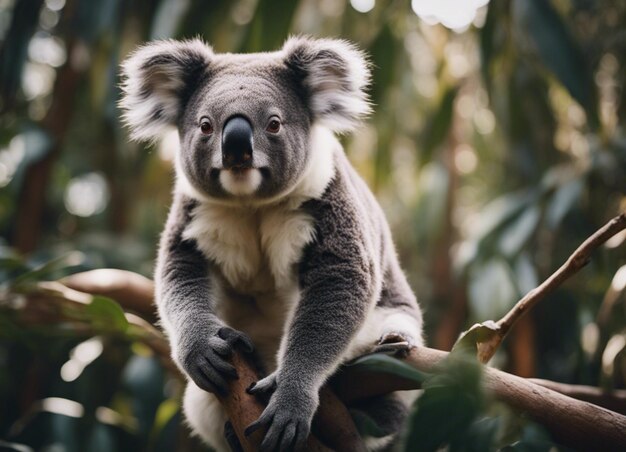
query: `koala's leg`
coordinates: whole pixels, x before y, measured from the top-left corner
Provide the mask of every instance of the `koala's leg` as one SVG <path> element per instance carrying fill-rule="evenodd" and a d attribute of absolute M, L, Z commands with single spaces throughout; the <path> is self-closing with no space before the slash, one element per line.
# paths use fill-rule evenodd
<path fill-rule="evenodd" d="M 372 351 L 379 352 L 394 354 L 397 356 L 406 356 L 411 348 L 422 345 L 421 324 L 412 313 L 399 309 L 395 310 L 386 310 L 382 311 L 380 329 L 376 345 Z"/>
<path fill-rule="evenodd" d="M 224 410 L 217 398 L 212 394 L 201 389 L 192 382 L 188 382 L 184 395 L 183 408 L 185 417 L 193 432 L 212 448 L 218 452 L 229 452 L 231 449 L 224 435 L 224 426 L 228 419 Z"/>
<path fill-rule="evenodd" d="M 369 398 L 352 404 L 349 408 L 350 412 L 357 422 L 359 418 L 367 418 L 376 425 L 379 430 L 377 437 L 364 435 L 364 439 L 367 449 L 371 451 L 377 451 L 390 450 L 404 425 L 411 406 L 417 396 L 418 391 L 403 391 L 381 396 Z"/>
<path fill-rule="evenodd" d="M 378 336 L 376 340 L 376 346 L 396 344 L 406 341 L 408 348 L 423 345 L 422 331 L 423 327 L 422 314 L 414 294 L 396 260 L 394 260 L 390 265 L 385 276 L 381 297 L 377 304 L 374 317 L 379 327 Z"/>

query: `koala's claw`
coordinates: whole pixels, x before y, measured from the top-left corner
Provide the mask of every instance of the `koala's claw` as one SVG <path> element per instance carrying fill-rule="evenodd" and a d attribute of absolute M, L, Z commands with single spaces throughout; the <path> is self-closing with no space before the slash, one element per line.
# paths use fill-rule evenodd
<path fill-rule="evenodd" d="M 227 342 L 232 348 L 235 344 L 239 344 L 243 347 L 243 351 L 247 353 L 252 353 L 254 350 L 254 346 L 252 342 L 248 336 L 244 333 L 236 330 L 229 327 L 223 327 L 218 330 L 218 336 Z"/>
<path fill-rule="evenodd" d="M 415 346 L 413 340 L 404 334 L 394 332 L 385 334 L 379 339 L 378 343 L 374 348 L 372 352 L 375 353 L 383 353 L 402 357 L 406 357 L 411 349 Z"/>
<path fill-rule="evenodd" d="M 258 381 L 251 384 L 246 390 L 250 394 L 262 397 L 267 399 L 271 396 L 277 387 L 277 382 L 276 375 L 277 374 L 273 373 L 268 376 Z"/>

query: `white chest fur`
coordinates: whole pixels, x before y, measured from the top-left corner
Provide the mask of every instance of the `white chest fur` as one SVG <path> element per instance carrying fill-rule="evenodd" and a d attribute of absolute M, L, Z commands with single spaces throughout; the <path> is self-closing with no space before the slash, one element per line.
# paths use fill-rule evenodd
<path fill-rule="evenodd" d="M 320 197 L 334 174 L 334 152 L 340 152 L 341 146 L 329 130 L 320 126 L 314 126 L 311 131 L 311 138 L 308 163 L 299 180 L 292 188 L 273 202 L 255 206 L 245 205 L 223 205 L 206 198 L 193 188 L 179 167 L 177 171 L 177 188 L 199 201 L 199 205 L 195 208 L 192 219 L 185 231 L 185 237 L 194 239 L 203 253 L 218 266 L 222 274 L 234 289 L 241 293 L 253 294 L 271 289 L 283 289 L 292 283 L 295 265 L 300 258 L 303 248 L 313 239 L 315 226 L 312 218 L 299 206 L 308 199 Z"/>
<path fill-rule="evenodd" d="M 185 237 L 194 239 L 202 252 L 217 265 L 218 269 L 235 291 L 253 296 L 286 289 L 293 284 L 295 265 L 300 259 L 303 248 L 314 239 L 314 220 L 305 212 L 300 209 L 291 209 L 286 206 L 281 205 L 258 208 L 236 208 L 204 203 L 194 209 L 192 220 L 185 231 Z"/>

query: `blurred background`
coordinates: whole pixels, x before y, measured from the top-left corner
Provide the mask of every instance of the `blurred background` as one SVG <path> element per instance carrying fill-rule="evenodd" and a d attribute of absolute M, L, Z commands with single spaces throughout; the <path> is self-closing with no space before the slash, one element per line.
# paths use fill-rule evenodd
<path fill-rule="evenodd" d="M 278 49 L 290 33 L 348 38 L 370 53 L 374 71 L 371 93 L 376 112 L 353 136 L 342 138 L 349 158 L 374 191 L 387 214 L 402 263 L 425 312 L 428 345 L 448 351 L 461 332 L 473 323 L 501 317 L 520 297 L 552 273 L 588 235 L 626 207 L 626 3 L 603 0 L 296 0 L 0 0 L 0 427 L 0 446 L 13 450 L 201 450 L 180 424 L 180 383 L 143 344 L 121 334 L 110 335 L 58 325 L 25 327 L 19 321 L 19 298 L 9 296 L 18 283 L 54 279 L 78 271 L 104 267 L 122 268 L 151 277 L 157 242 L 170 202 L 175 134 L 149 147 L 131 143 L 119 120 L 119 63 L 138 45 L 148 40 L 201 36 L 218 51 L 249 52 Z M 619 234 L 598 251 L 589 265 L 520 322 L 492 364 L 515 374 L 611 388 L 626 386 L 626 234 Z M 492 418 L 500 420 L 483 444 L 492 448 L 524 439 L 534 431 L 517 427 L 524 423 L 491 407 Z M 93 309 L 90 316 L 107 315 Z"/>

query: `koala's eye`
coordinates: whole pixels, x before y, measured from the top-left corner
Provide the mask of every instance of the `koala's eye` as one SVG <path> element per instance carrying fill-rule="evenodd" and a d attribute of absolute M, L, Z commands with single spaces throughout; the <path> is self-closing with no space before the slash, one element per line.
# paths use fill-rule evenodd
<path fill-rule="evenodd" d="M 274 117 L 272 118 L 271 118 L 266 128 L 267 131 L 274 134 L 279 132 L 281 125 L 280 121 L 278 118 Z"/>
<path fill-rule="evenodd" d="M 213 128 L 209 120 L 205 118 L 204 117 L 201 121 L 200 126 L 201 132 L 206 135 L 209 135 L 213 133 Z"/>

